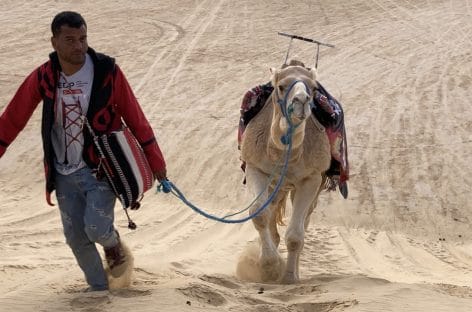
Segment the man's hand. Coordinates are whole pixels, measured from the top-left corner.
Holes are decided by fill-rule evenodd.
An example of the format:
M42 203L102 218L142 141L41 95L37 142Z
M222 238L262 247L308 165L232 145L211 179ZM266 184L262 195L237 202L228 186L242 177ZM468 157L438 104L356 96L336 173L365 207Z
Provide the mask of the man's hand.
M166 180L167 180L167 174L166 169L164 169L159 171L158 171L154 173L154 177L160 182Z

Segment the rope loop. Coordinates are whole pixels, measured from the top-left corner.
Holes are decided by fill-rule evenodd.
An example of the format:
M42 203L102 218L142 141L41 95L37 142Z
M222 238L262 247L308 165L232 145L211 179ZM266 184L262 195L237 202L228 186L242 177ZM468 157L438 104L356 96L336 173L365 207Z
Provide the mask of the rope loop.
M246 217L238 219L228 219L249 209L266 190L273 179L273 174L269 179L267 185L264 189L252 202L249 206L239 212L220 217L210 214L204 211L190 202L185 196L182 191L180 191L176 185L169 180L161 181L157 188L157 192L171 193L189 207L196 212L207 218L218 222L235 224L238 223L243 223L256 217L266 209L274 199L283 183L288 168L288 164L292 147L292 140L291 136L292 132L292 128L290 126L287 135L288 144L286 145L285 152L284 162L279 179L272 193L268 197L266 201L253 213ZM276 165L274 169L278 166Z

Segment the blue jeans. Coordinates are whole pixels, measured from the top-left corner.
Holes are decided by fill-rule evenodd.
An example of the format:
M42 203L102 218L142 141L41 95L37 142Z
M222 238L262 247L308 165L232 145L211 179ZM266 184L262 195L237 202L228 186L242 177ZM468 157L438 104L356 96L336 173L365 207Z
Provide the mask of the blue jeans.
M116 198L111 188L105 180L97 180L90 168L84 167L69 175L62 175L56 172L56 194L61 214L65 238L85 276L87 282L92 290L103 290L108 289L108 281L103 267L101 258L96 247L95 242L106 248L115 246L118 242L118 238L113 226L114 218L114 209Z

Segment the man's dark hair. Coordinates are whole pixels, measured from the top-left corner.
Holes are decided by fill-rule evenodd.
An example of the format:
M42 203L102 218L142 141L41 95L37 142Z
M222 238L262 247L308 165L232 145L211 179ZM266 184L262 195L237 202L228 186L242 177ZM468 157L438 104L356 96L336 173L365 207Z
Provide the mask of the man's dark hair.
M60 32L60 30L61 26L66 25L73 28L80 28L83 24L86 28L87 27L86 23L83 17L78 13L70 11L65 11L56 15L53 20L51 24L51 29L53 36L57 36Z

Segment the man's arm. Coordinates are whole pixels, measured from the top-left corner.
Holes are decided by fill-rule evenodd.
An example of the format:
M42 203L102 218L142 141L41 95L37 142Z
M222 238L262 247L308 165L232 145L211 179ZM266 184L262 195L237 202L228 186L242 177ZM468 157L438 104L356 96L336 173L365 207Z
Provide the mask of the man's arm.
M0 157L4 154L8 146L12 143L19 133L23 130L38 104L41 100L41 96L39 91L38 74L38 68L26 78L17 91L15 95L5 109L0 118Z
M124 121L138 141L143 149L153 172L156 178L160 181L164 180L166 177L166 164L162 153L155 137L153 131L140 106L129 84L120 68L115 64L116 68L114 86L115 93L114 97L117 110L122 116Z

